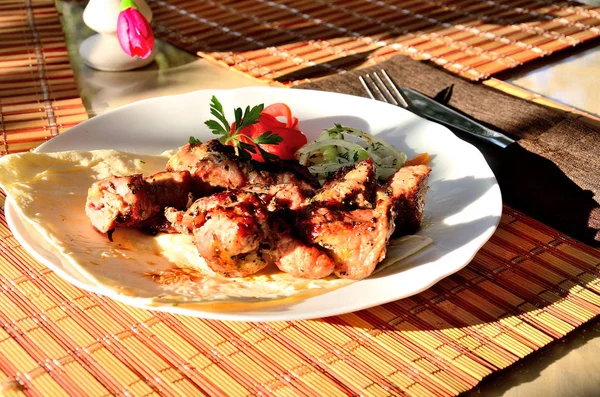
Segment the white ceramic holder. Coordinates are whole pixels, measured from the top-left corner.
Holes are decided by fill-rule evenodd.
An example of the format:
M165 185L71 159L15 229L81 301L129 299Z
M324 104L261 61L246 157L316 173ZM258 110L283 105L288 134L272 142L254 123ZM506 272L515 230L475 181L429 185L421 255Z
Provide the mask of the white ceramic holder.
M80 46L79 51L81 57L88 66L95 69L105 71L124 71L139 68L147 65L153 61L157 52L157 46L155 45L149 57L145 59L130 56L124 52L119 43L116 32L118 16L120 12L120 0L90 0L83 13L83 20L86 25L98 33L84 40ZM145 0L135 0L139 10L150 22L152 18L152 12Z

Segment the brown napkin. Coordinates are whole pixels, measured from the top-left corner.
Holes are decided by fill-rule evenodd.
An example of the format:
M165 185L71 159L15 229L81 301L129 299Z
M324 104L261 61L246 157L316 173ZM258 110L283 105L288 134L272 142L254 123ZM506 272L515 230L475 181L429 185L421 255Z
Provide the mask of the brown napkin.
M574 115L516 98L483 85L466 81L428 63L415 61L403 56L397 56L377 66L350 72L301 85L297 88L331 91L361 96L368 96L356 76L384 68L399 85L412 88L432 97L448 86L454 84L453 94L449 103L450 106L495 129L504 132L518 140L518 144L511 145L505 149L500 149L456 132L460 137L476 145L483 153L499 181L505 203L571 236L596 246L600 240L600 131L579 120Z

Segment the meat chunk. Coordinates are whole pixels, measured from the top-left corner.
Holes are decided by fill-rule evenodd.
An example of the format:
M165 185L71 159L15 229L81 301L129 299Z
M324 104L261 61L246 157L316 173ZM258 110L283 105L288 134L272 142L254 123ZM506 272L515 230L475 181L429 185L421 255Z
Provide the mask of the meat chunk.
M377 264L385 258L387 243L394 229L393 219L391 215L391 203L384 198L384 194L382 189L377 195L377 206L373 209L360 209L349 211L338 210L325 207L317 207L311 206L303 215L297 227L308 242L322 247L333 259L336 263L334 273L340 277L358 280L369 276L374 270Z
M230 190L213 194L213 195L200 198L193 202L185 211L181 211L176 208L167 207L165 210L165 217L178 232L184 234L192 235L194 229L204 224L208 212L217 208L227 208L235 206L245 202L250 203L261 203L257 196L253 193L236 190Z
M289 161L281 161L264 163L243 159L235 155L233 147L224 145L217 140L212 140L201 144L189 144L182 147L167 163L167 170L187 170L192 174L194 181L194 192L199 196L204 196L225 189L238 189L245 186L256 184L267 185L289 183L293 183L309 193L314 191L318 184L315 178L311 176L307 169L299 164Z
M327 254L317 247L308 245L293 237L289 231L289 225L284 227L279 227L277 231L277 237L274 241L272 250L269 251L273 261L280 270L299 278L318 279L329 276L333 271L335 267L335 263Z
M266 204L269 211L274 212L282 210L290 210L295 211L304 208L308 203L310 198L305 190L304 190L296 184L290 183L284 183L286 184L268 185L251 185L243 188L244 191L254 193L258 195L262 201Z
M191 184L190 174L186 171L179 172L162 172L145 179L141 174L118 177L111 177L97 181L89 188L86 204L86 213L90 219L93 227L104 234L116 227L142 227L145 222L157 216L162 216L163 210L166 206L178 208L184 208L187 203Z
M90 219L94 228L103 233L105 233L117 226L131 226L146 219L152 207L152 203L148 197L144 188L144 180L141 174L121 177L111 177L97 181L89 188L86 204L86 213Z
M331 208L343 208L347 207L362 208L372 208L372 203L377 182L374 164L371 158L361 161L351 166L344 167L326 180L321 190L312 198L311 202Z
M252 163L236 156L232 147L223 145L217 140L213 140L200 144L188 144L180 148L178 152L167 162L167 171L186 170L192 174L194 182L193 187L195 193L199 196L204 196L219 190L240 188L249 184L269 184L273 181L268 173L256 170Z
M336 262L334 273L340 277L355 279L361 279L370 275L374 270L377 264L385 258L387 246L390 237L398 227L401 234L413 233L419 228L422 217L430 167L421 165L402 168L391 177L384 186L377 187L375 197L375 207L371 209L359 209L348 211L322 206L318 206L319 202L312 203L301 215L297 227L308 243L320 245Z
M172 224L174 228L183 233L193 235L193 241L199 253L205 260L212 270L228 277L244 277L259 271L270 263L269 258L265 256L264 251L270 248L271 236L268 212L264 204L255 194L241 191L225 191L196 200L187 211L179 211L169 208L165 210L165 216Z
M154 212L161 212L167 206L171 206L177 208L186 208L189 198L192 180L190 173L187 171L173 171L171 172L159 172L144 179L145 183L145 188L148 192L149 197L153 199L155 206Z
M422 220L428 186L428 181L431 168L425 165L403 167L388 179L386 183L388 196L392 202L395 219L395 235L401 235L412 234L418 230Z
M194 229L194 243L199 253L206 261L212 270L228 277L244 277L257 272L269 264L262 256L262 248L266 235L266 219L262 219L250 208L243 206L236 206L226 209L220 208L211 210L206 216L207 220L202 226Z
M296 186L306 194L310 196L314 195L314 192L321 187L319 182L310 172L307 167L304 166L294 160L281 160L264 163L256 163L259 168L269 173L273 179L273 184L292 184Z

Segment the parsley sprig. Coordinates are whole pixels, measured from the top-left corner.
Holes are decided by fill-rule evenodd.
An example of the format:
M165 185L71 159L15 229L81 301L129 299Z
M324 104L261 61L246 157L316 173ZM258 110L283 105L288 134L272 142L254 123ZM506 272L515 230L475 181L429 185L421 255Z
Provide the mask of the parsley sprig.
M231 126L226 117L222 105L214 95L211 99L210 112L215 118L210 120L205 121L205 125L211 130L213 134L221 136L220 141L225 144L233 143L237 155L246 159L250 159L252 154L256 154L256 149L261 154L265 161L279 160L279 157L266 151L259 145L266 144L276 145L284 140L278 134L268 131L255 138L253 138L241 132L245 128L258 122L264 108L264 104L257 105L253 107L247 106L245 110L238 108L234 108L235 126L235 130L231 133ZM190 143L197 143L195 137L193 142L190 136Z

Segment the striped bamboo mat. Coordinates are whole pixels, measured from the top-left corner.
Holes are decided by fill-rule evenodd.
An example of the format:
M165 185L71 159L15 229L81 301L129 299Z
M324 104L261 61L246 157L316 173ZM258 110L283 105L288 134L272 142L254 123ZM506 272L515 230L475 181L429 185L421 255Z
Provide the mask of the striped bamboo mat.
M87 118L87 114L80 98L69 60L61 25L53 0L1 0L0 5L0 155L4 154L30 150L46 140Z
M263 81L287 84L379 62L397 54L404 54L417 59L428 59L468 79L479 80L499 72L600 36L600 7L585 6L574 1L518 0L244 0L239 1L217 0L147 0L154 12L153 24L159 37L244 74Z
M484 377L511 364L562 336L600 313L600 252L568 238L506 206L500 227L469 266L416 296L359 312L320 320L264 323L220 322L155 312L129 307L104 297L77 289L31 258L12 236L0 210L0 391L8 395L137 395L285 396L294 395L313 396L356 395L381 396L453 396L472 388ZM0 207L6 198L0 193Z
M7 226L3 210L5 195L0 191L0 395L58 396L63 395L139 395L284 396L295 395L318 396L351 395L452 396L473 388L482 378L507 366L562 336L600 313L600 252L569 238L505 206L501 226L469 266L416 296L356 313L313 321L254 323L210 321L137 309L76 288L36 261L17 242ZM74 82L52 0L6 0L0 3L0 107L3 153L25 150L86 118Z

